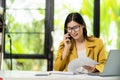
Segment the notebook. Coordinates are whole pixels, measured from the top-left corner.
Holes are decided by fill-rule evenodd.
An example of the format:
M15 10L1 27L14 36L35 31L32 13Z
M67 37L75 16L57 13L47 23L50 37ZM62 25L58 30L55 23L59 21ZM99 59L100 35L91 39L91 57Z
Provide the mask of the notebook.
M120 76L120 50L110 50L106 63L104 69L102 73L89 73L89 75L100 76Z

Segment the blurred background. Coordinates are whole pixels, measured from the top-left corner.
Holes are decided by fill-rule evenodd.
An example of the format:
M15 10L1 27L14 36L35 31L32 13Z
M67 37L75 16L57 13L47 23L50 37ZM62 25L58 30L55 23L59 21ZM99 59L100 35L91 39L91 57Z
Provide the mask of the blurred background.
M97 37L100 37L104 42L107 54L111 49L120 49L120 20L120 0L0 0L0 3L4 10L4 23L2 27L6 30L0 31L4 34L3 39L3 44L4 62L3 60L4 65L3 66L4 70L28 70L41 71L45 71L52 70L53 65L57 50L60 42L63 38L64 30L64 22L66 18L67 15L71 12L79 12L83 17L87 25L88 35L95 35L94 30L94 28L98 27L99 28ZM99 4L98 8L94 5L96 4L96 6L98 2ZM96 15L95 17L95 10L97 14L98 12L98 16ZM96 23L96 20L98 20L98 23ZM96 27L95 24L99 24ZM99 16L99 19L95 19L98 18ZM99 10L99 12L96 11Z

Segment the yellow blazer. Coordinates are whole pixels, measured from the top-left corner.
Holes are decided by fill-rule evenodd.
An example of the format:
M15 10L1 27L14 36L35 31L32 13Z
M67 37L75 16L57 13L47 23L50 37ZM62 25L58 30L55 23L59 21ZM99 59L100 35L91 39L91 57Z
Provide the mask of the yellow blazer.
M86 52L87 57L88 57L100 63L96 65L96 69L100 71L98 72L102 72L104 68L104 65L106 61L106 57L105 48L103 43L101 39L99 38L98 38L93 37L89 38L89 40L85 40ZM72 44L70 50L68 51L68 55L66 56L64 60L62 60L62 53L64 49L64 45L63 41L62 41L59 46L57 54L55 61L54 60L53 70L62 71L68 71L68 66L69 62L76 58L78 58L77 51L76 50L75 41L72 41Z

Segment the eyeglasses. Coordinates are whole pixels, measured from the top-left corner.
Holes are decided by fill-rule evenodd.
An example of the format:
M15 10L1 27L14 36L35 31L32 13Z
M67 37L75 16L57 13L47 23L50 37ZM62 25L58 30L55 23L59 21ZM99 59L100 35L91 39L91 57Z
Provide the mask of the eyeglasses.
M80 25L75 25L77 26L69 27L66 28L67 32L71 33L72 31L72 30L76 32L80 30Z

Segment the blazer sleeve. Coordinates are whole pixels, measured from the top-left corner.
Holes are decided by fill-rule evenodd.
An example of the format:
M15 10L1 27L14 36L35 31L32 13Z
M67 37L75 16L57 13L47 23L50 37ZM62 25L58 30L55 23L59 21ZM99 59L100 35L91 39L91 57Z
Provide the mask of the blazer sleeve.
M103 72L104 67L106 60L106 54L105 47L102 40L100 39L99 38L98 47L99 45L99 49L98 56L97 54L99 64L97 66L96 64L96 69L100 71L101 72Z
M64 44L65 43L61 42L58 49L56 58L55 59L53 67L53 70L58 71L64 71L66 63L66 58L67 58L66 56L64 60L62 60L62 55L64 48Z

